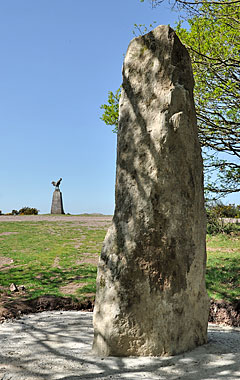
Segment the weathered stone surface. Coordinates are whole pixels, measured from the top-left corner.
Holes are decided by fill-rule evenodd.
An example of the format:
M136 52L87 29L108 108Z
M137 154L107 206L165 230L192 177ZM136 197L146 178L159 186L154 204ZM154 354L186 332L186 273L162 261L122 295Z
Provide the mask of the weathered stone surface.
M51 214L64 214L63 204L62 195L61 191L59 189L55 189L54 193L53 194L51 210Z
M113 222L107 233L102 250L98 268L96 301L94 311L94 333L93 352L98 355L126 356L130 355L149 356L172 355L189 350L207 341L207 327L209 303L205 287L205 263L206 259L205 238L205 218L203 194L203 174L201 153L198 138L193 96L193 78L190 59L187 51L171 28L167 26L159 26L147 35L136 38L130 43L123 66L123 87L120 103L120 112L117 157L116 190L116 202Z
M18 288L17 288L16 284L12 283L11 284L9 288L11 292L18 292Z

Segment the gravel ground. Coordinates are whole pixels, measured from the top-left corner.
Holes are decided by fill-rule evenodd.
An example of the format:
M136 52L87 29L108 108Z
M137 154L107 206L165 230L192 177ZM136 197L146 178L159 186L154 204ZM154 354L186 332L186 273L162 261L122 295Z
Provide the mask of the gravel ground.
M28 315L12 322L4 322L0 327L0 380L31 380L44 379L49 380L108 379L153 380L157 379L214 380L240 380L240 328L234 328L209 324L209 343L189 352L178 356L165 358L147 357L135 358L131 357L125 358L110 357L106 358L98 358L91 355L91 343L93 338L92 319L92 313L71 311L55 312L46 312Z
M81 216L73 215L18 215L14 216L10 215L1 215L0 218L0 222L13 222L11 221L18 222L26 222L31 221L29 222L47 221L54 222L58 221L79 222L85 224L87 225L85 226L94 226L92 227L102 226L104 227L110 225L110 224L112 220L112 216L104 215L99 215L89 214L89 216L85 216L79 215Z

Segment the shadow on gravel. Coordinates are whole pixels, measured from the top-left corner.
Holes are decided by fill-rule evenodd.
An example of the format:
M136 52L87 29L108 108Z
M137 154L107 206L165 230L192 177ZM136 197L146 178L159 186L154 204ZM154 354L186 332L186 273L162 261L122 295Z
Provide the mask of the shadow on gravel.
M205 380L210 379L235 380L240 379L240 370L239 366L240 356L240 330L212 325L209 326L209 343L187 353L173 357L147 358L140 357L120 358L114 357L98 358L91 355L91 343L93 338L92 317L91 313L71 312L57 312L32 315L10 323L5 323L0 326L0 336L1 340L0 347L0 380L31 380L35 379L56 380L99 379L154 379L166 379Z

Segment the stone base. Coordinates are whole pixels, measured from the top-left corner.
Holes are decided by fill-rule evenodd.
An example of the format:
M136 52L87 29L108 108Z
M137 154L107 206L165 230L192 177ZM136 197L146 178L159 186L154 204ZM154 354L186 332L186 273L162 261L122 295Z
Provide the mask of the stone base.
M56 189L53 194L51 210L51 214L64 214L63 205L62 195L61 191Z

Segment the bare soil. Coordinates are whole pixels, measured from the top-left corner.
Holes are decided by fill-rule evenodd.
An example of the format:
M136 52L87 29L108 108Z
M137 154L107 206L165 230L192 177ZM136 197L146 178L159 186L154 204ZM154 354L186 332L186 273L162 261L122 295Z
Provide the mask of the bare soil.
M48 295L32 300L28 300L21 298L10 299L10 297L4 296L0 298L0 322L1 324L4 320L18 318L23 314L36 313L44 311L64 310L65 311L72 310L93 311L94 305L94 301L93 297L84 301L75 301L69 297L59 297ZM240 327L240 301L236 301L235 303L229 303L223 300L211 300L210 305L209 322L217 324L221 324L236 327Z
M223 300L215 300L211 299L210 304L209 322L211 322L217 324L222 324L231 326L236 327L240 327L240 300L236 300L235 302L231 303L228 302Z
M5 268L13 265L13 260L10 258L2 256L0 256L0 270L3 269L7 269Z
M75 215L0 215L0 222L26 222L31 221L29 222L48 221L53 222L57 221L72 222L80 222L89 227L103 227L108 226L112 219L112 215L99 215L89 214L89 216Z
M13 299L7 296L2 296L0 300L0 323L2 323L6 320L12 319L19 318L24 314L36 313L46 311L50 311L63 310L65 311L72 310L93 311L94 304L93 300L75 301L69 297L59 297L48 295L37 298L33 300L29 300L22 298L17 298Z

